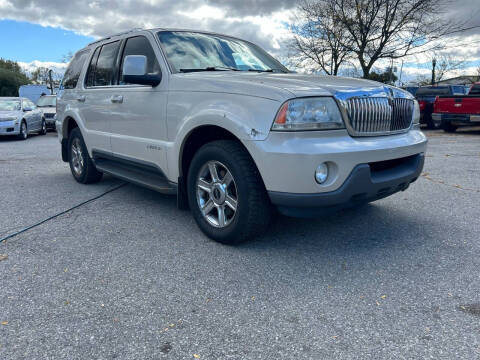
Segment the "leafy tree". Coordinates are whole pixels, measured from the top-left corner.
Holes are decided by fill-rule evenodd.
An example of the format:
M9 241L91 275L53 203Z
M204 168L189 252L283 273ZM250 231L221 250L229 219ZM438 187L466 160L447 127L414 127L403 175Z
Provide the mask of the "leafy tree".
M18 96L18 90L21 85L29 84L30 81L21 68L17 62L9 60L5 60L0 58L0 96Z

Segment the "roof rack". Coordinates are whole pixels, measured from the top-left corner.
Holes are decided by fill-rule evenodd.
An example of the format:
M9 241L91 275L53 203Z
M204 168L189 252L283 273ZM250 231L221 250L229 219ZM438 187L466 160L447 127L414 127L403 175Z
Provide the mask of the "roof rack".
M129 30L115 34L99 39L88 44L87 46L89 46L111 38L127 34L129 33L139 31L144 29L141 28L134 28Z

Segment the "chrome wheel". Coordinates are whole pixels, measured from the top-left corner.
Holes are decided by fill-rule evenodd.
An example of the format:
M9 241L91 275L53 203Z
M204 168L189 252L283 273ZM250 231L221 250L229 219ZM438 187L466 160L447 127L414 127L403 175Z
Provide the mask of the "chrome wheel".
M81 148L80 140L78 138L74 138L72 142L71 151L71 156L72 166L74 171L76 175L81 175L82 172L84 167L84 160Z
M47 130L46 127L46 123L44 119L42 122L42 127L41 132L42 134L46 134Z
M238 202L237 189L235 182L231 173L225 165L217 161L208 161L201 169L197 178L196 184L197 196L197 203L203 216L208 223L218 228L223 228L229 225L233 220L237 211Z

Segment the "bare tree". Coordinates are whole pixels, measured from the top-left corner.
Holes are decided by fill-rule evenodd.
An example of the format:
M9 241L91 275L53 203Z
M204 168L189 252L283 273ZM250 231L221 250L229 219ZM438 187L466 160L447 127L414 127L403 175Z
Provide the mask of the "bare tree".
M458 59L454 58L450 55L442 55L439 57L433 57L436 62L436 66L434 79L436 83L444 79L444 78L448 72L459 70L465 68L466 61L463 59Z
M335 40L339 42L341 48L354 55L363 72L363 76L367 78L372 68L377 61L384 59L397 59L426 50L440 49L443 45L442 38L467 29L466 22L462 22L450 20L445 16L446 5L452 1L446 0L306 0L307 2L303 5L319 16L318 22L332 24L341 31L330 33ZM310 23L307 17L305 23Z
M329 75L337 75L341 65L351 57L350 44L341 37L346 31L345 26L338 19L328 6L326 8L322 2L312 3L305 0L298 5L297 10L298 14L296 24L291 28L294 34L294 38L290 44L290 50L296 66L309 67L315 70L320 70Z

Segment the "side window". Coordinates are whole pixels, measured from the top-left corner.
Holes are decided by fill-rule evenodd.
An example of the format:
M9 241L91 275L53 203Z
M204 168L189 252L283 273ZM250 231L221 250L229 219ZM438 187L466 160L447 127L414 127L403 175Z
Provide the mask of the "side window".
M86 77L85 84L88 88L94 85L94 81L95 71L97 61L99 52L101 47L97 47L99 48L96 48L94 53L92 57L88 68Z
M65 73L62 83L64 89L72 89L76 87L82 69L88 55L88 51L77 52L73 58L70 63Z
M35 107L33 103L29 100L24 100L24 108L27 108L33 110Z
M108 44L103 45L101 49L96 63L94 75L94 86L108 86L114 84L114 72L117 55L120 41L116 41Z
M146 56L147 60L147 73L160 73L160 67L153 49L149 41L146 37L142 36L138 36L127 39L123 52L120 69L120 84L124 85L125 83L122 76L123 64L125 57L129 55L141 55Z

